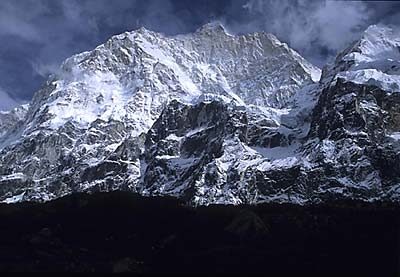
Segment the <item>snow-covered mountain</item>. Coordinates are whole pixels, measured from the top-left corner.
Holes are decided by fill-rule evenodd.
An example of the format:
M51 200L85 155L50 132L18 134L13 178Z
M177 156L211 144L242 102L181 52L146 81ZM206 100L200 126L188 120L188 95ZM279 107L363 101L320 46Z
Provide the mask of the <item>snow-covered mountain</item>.
M339 55L334 65L326 66L319 83L320 71L271 34L257 33L236 36L228 34L222 25L206 24L193 34L168 37L143 28L115 36L92 51L73 56L63 63L58 74L52 76L35 95L27 110L14 120L15 124L5 126L0 137L0 201L13 202L25 200L46 201L74 192L87 191L131 190L146 195L170 195L182 198L191 204L285 202L304 204L340 198L352 198L370 201L381 199L399 200L397 189L400 184L400 167L388 172L388 166L398 167L400 129L398 75L399 36L388 28L371 26L359 41Z

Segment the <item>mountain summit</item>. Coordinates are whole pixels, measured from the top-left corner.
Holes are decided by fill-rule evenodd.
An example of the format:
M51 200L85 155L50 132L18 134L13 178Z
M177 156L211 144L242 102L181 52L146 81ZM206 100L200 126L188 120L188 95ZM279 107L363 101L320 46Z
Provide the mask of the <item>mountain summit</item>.
M398 39L388 28L369 27L362 40L338 56L335 64L325 68L321 82L319 70L271 34L259 33L231 36L219 23L210 23L191 34L169 37L143 28L115 36L93 50L72 56L62 64L58 73L50 78L35 95L30 105L18 119L16 124L6 125L0 136L0 200L7 203L27 200L46 201L76 192L130 190L145 195L168 195L181 198L191 204L285 202L304 204L346 198L370 201L387 198L398 201L397 188L400 173L387 173L385 165L399 161L398 120L399 93L395 86L386 87L387 79L378 76L384 85L349 77L371 68L381 73L389 58L394 60L389 66L394 73L397 60L382 54L365 52L366 39L393 42L392 49L396 49ZM397 74L384 72L396 78Z

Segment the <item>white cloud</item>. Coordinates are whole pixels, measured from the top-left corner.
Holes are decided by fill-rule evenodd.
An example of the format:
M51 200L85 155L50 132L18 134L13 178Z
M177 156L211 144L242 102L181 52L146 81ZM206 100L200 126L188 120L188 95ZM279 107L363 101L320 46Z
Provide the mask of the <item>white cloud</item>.
M360 1L326 1L285 0L275 1L249 0L247 4L243 7L253 18L248 25L252 28L260 28L277 35L280 39L285 41L305 56L317 57L315 51L318 50L324 50L335 54L345 48L353 41L359 37L360 33L370 24L371 12L365 3Z
M37 61L31 61L31 65L34 72L44 78L46 78L50 75L56 73L58 73L59 69L59 64L53 63L44 63L39 60Z
M0 88L0 111L7 111L19 105L19 103L10 97L5 91Z

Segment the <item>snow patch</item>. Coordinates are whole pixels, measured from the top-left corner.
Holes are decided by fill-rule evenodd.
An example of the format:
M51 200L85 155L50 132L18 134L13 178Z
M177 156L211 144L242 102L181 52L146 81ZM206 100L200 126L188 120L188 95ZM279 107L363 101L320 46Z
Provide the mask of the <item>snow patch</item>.
M337 74L336 78L341 78L348 81L358 84L365 84L379 87L383 90L393 92L400 92L400 75L389 75L375 69L366 69L362 70L350 71L341 72Z
M392 138L392 139L399 140L400 140L400 132L394 132L388 135L388 136Z
M1 203L11 204L13 203L17 203L22 201L25 194L25 192L22 193L5 199L6 200L1 201Z
M0 176L0 181L7 181L18 180L25 179L25 175L22 173L15 173L13 174Z
M284 159L290 157L295 157L300 146L300 144L295 143L287 147L277 147L271 148L255 147L251 147L251 150L252 149L263 156L263 157L268 159L272 161L275 160Z

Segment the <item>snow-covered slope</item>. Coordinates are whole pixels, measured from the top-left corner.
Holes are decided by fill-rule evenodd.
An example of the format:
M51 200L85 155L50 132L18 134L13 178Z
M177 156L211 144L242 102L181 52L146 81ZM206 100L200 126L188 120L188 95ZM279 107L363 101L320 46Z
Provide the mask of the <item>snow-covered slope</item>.
M367 84L376 86L387 91L400 91L400 31L395 29L380 25L371 25L362 35L361 39L340 54L336 61L334 70L330 69L336 73L336 77L359 84Z
M288 106L292 95L300 87L318 74L318 70L270 34L258 33L237 37L227 34L222 26L217 24L207 24L193 34L174 37L166 37L143 28L130 33L125 33L112 38L92 51L76 55L65 61L61 68L61 73L36 95L33 101L31 114L36 114L34 128L40 127L55 130L70 120L84 128L97 119L123 121L135 125L131 134L137 135L148 130L160 114L163 107L169 100L174 99L189 103L215 98L238 105L256 105L270 108L271 113L280 113L274 110Z
M395 177L382 171L378 145L390 153L382 159L393 164L399 157L395 149L398 145L398 94L395 87L376 86L346 76L372 70L382 71L387 59L395 60L394 50L397 46L397 36L388 29L379 27L370 27L361 40L338 56L336 63L325 69L320 83L315 83L321 72L271 34L258 33L236 36L228 34L220 24L207 24L192 34L169 37L143 29L115 36L92 51L75 55L63 63L58 74L51 77L35 95L23 120L10 132L3 134L0 157L0 200L6 202L29 200L45 201L78 191L132 190L145 195L173 195L193 204L232 203L290 202L302 204L341 198L355 198L369 201L386 198L397 200ZM368 42L373 46L376 40L387 46L386 55L371 51ZM384 73L393 77L396 68L391 66L391 70Z

